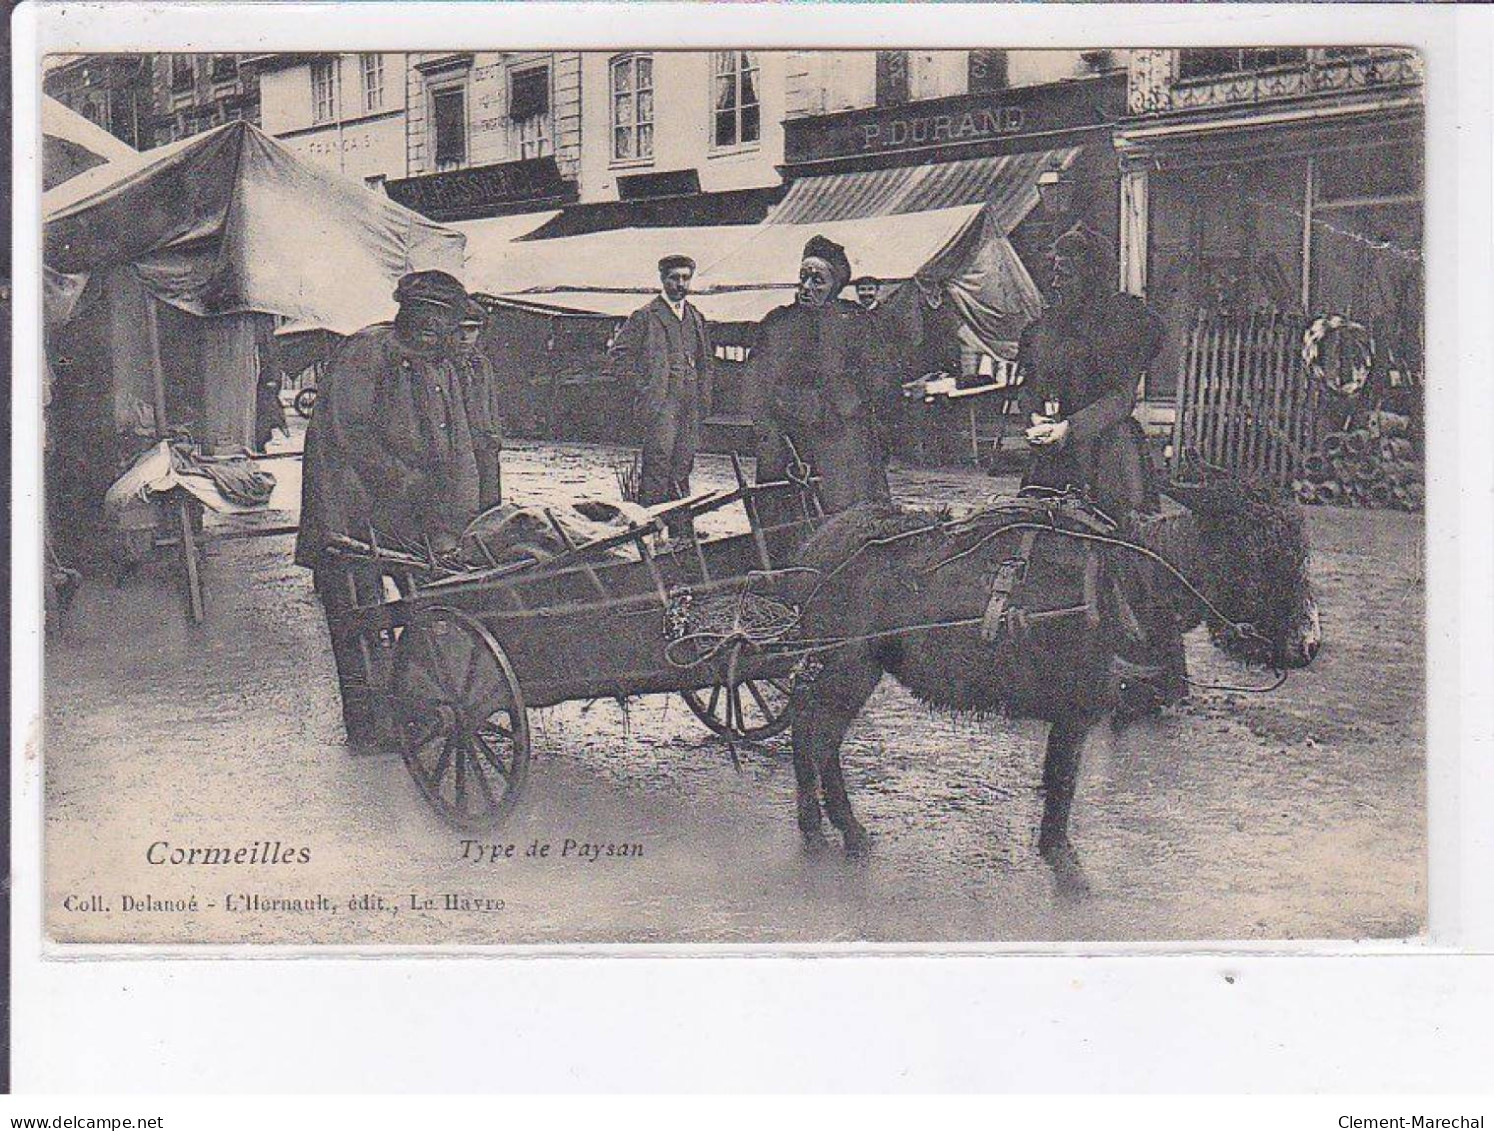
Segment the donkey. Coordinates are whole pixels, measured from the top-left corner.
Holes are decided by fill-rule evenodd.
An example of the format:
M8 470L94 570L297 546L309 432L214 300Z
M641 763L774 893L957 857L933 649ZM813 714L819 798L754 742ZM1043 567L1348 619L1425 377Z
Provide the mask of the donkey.
M799 559L818 579L801 601L803 638L829 643L802 666L792 690L793 744L799 827L810 845L824 843L821 805L852 856L865 850L868 834L851 809L838 754L847 729L887 673L931 706L969 713L1035 719L1050 723L1042 779L1044 803L1038 847L1063 891L1080 894L1088 887L1067 831L1085 738L1116 709L1126 682L1156 673L1157 644L1208 621L1215 644L1243 662L1284 670L1308 665L1321 647L1320 621L1309 574L1310 551L1301 510L1275 489L1229 479L1167 491L1181 505L1162 518L1134 522L1119 530L1073 499L1009 500L959 522L877 505L862 506L831 518L803 547Z

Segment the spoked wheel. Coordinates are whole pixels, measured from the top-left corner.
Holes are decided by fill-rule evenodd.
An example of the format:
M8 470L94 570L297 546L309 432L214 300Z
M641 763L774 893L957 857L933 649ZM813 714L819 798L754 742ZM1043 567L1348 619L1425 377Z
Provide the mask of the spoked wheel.
M389 701L400 735L405 764L420 791L439 816L450 825L468 831L491 831L509 816L520 801L528 775L531 747L527 715L517 678L501 646L478 620L458 609L432 608L415 612L402 631L395 649Z
M303 418L310 419L317 399L317 389L313 387L300 390L296 395L293 401L294 411Z
M735 675L740 653L734 653L720 682L704 690L684 690L681 695L694 714L715 734L729 739L760 740L782 733L791 721L789 679L776 677L740 679Z

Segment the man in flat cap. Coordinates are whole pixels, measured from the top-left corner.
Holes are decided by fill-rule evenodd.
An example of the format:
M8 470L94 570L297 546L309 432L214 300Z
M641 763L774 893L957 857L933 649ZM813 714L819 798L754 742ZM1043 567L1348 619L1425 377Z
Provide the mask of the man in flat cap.
M471 299L461 320L458 342L462 389L478 467L480 510L485 511L502 503L501 469L502 431L502 407L497 377L480 338L487 325L487 311L477 300Z
M819 493L826 512L838 512L867 501L889 499L886 458L877 427L885 409L885 392L874 374L882 370L869 355L873 347L869 315L861 307L838 297L852 276L845 249L822 236L814 236L804 248L795 303L772 310L758 328L753 359L754 418L757 437L757 481L783 480L798 461L820 478ZM785 518L773 508L766 508L774 522Z
M636 412L642 435L642 462L639 504L652 506L686 497L698 443L702 416L709 404L713 356L706 320L687 299L696 264L686 255L668 255L658 262L662 293L631 315L613 342L611 363L615 374L631 382L636 390ZM688 534L688 529L677 524L675 533Z
M394 321L367 327L344 341L319 384L317 404L305 440L301 526L296 545L296 562L313 570L314 585L326 614L341 691L345 725L350 745L370 750L384 739L376 707L384 676L384 655L367 638L350 630L351 610L383 601L383 573L378 565L328 552L341 538L414 552L451 548L481 505L481 479L477 452L463 391L457 332L470 300L459 280L441 271L422 271L402 277L393 296L400 307Z

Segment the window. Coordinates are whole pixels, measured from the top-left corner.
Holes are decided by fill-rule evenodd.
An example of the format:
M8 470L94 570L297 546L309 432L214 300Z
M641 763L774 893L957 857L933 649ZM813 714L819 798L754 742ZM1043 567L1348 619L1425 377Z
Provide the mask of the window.
M466 117L466 93L464 87L450 87L431 91L431 116L435 132L434 152L437 172L457 168L465 164L467 156Z
M652 57L647 54L615 59L611 65L611 91L612 157L615 162L653 157L653 96Z
M216 83L232 81L237 78L238 69L236 56L232 55L214 54L212 58L210 70L211 80Z
M714 77L714 99L712 141L716 149L755 143L760 139L760 114L758 65L756 53L747 51L721 51L712 53Z
M1231 48L1227 49L1182 49L1179 53L1179 77L1183 79L1198 78L1306 63L1306 49L1278 48Z
M315 61L311 67L311 79L314 122L324 122L332 120L336 113L336 87L335 64L332 60Z
M171 88L173 92L189 90L194 86L195 74L193 57L189 54L176 54L172 56L171 69Z
M364 112L375 112L384 109L384 62L382 54L363 54L360 58L360 68L362 76L363 108Z
M510 129L510 152L522 160L546 156L553 152L550 124L550 73L548 65L510 71L509 111Z
M387 195L386 185L387 183L387 174L375 174L364 178L365 186L373 191Z
M881 106L891 106L905 104L910 98L909 52L905 51L877 51L876 56L876 105Z
M1003 50L971 50L969 54L968 69L968 88L971 93L998 91L1006 89L1008 85L1007 52Z

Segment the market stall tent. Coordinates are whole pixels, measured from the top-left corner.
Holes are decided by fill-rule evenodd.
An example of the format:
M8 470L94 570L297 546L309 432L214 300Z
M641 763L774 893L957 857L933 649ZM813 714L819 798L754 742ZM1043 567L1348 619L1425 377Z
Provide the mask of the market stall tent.
M43 189L48 190L91 169L114 162L135 160L140 155L133 147L50 96L43 95L41 100Z
M107 322L117 423L127 428L138 414L138 402L150 406L159 432L176 423L174 406L161 404L161 368L172 366L160 336L163 306L200 319L200 326L174 319L181 339L195 333L208 339L199 349L201 404L193 406L198 439L214 446L245 446L252 436L256 350L271 315L344 334L394 315L394 282L408 271L434 268L461 273L463 238L351 180L309 164L248 123L238 122L87 171L43 194L44 262L53 276L89 277L94 301L81 304L77 315Z

